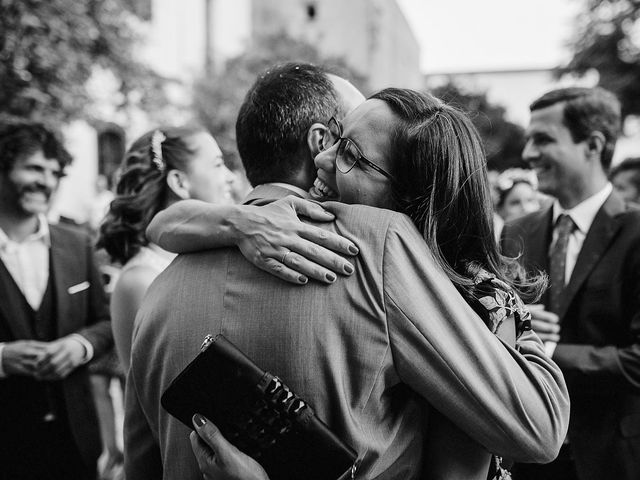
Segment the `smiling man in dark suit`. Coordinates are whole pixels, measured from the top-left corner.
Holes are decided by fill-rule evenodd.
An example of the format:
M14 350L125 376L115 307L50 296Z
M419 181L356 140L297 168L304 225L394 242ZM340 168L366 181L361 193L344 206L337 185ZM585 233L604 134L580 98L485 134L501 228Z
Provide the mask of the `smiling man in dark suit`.
M563 371L569 388L572 409L568 437L557 460L547 465L519 465L514 472L515 479L586 480L612 478L629 480L640 478L640 212L628 208L606 179L620 126L620 105L614 95L600 88L565 88L547 93L531 105L531 117L523 157L537 172L541 190L557 198L550 208L526 216L505 227L502 240L505 253L512 256L522 253L522 259L528 268L545 270L550 276L550 286L541 305L532 306L533 328L545 342L547 351Z
M71 159L56 135L38 122L0 122L0 473L0 477L15 480L38 479L83 480L96 478L96 462L101 450L99 431L85 363L108 348L112 341L107 305L88 236L64 227L48 224L44 215L49 208L52 195L57 189L64 168Z

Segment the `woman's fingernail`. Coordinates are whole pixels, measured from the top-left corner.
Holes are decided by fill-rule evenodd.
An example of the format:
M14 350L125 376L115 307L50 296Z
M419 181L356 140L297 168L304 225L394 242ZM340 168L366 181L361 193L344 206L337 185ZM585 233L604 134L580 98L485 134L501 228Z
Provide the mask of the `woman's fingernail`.
M354 272L354 269L352 265L350 264L346 264L344 267L344 271L348 274L350 275L351 274Z
M196 413L193 417L192 420L196 427L202 427L206 424L206 420L205 417L200 414Z
M336 280L336 276L332 273L327 273L325 276L325 277L328 281L332 283Z
M349 245L348 249L351 254L356 255L359 253L359 249L354 245Z
M333 218L334 216L334 214L326 210L323 210L323 212L325 215Z
M308 278L305 276L303 275L301 275L298 277L298 281L302 284L306 284L308 282Z

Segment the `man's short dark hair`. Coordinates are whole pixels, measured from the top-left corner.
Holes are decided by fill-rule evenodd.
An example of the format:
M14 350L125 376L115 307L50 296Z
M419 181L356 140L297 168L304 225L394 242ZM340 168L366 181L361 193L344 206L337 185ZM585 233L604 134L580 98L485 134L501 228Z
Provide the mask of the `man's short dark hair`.
M12 169L16 161L41 150L45 158L57 160L63 170L73 159L64 146L59 133L52 128L42 123L28 120L0 119L0 172L7 172Z
M321 68L307 63L286 63L273 66L260 75L247 94L240 109L236 124L236 137L239 153L246 171L246 175L252 185L281 181L286 182L305 165L299 164L299 151L306 148L306 138L308 129L315 122L326 123L338 111L338 98L332 82Z
M623 172L632 172L630 179L633 184L640 193L640 157L635 157L633 158L628 158L624 160L620 163L611 169L609 177L612 181L616 175Z
M580 142L585 140L595 131L601 132L605 138L605 143L601 158L601 163L604 169L608 170L612 159L616 141L620 132L621 120L621 108L620 103L614 94L600 87L588 88L571 87L553 90L545 94L533 102L530 106L531 111L543 109L558 103L564 103L563 120L570 132L574 142Z

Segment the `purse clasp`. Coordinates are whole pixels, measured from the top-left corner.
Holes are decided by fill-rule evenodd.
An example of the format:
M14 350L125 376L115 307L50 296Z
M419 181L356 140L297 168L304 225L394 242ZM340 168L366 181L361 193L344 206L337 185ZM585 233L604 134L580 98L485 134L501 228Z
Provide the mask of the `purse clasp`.
M201 349L199 350L203 351L207 349L215 340L215 338L213 335L209 334L204 338L203 344L202 342Z

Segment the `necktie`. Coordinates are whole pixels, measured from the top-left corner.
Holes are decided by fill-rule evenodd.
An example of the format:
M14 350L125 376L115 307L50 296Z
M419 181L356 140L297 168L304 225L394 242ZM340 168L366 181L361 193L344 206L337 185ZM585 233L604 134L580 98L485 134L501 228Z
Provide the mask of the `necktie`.
M550 277L549 298L548 310L557 313L559 308L565 284L565 276L567 249L569 238L575 227L575 224L569 215L565 214L561 214L558 218L556 223L555 230L557 233L556 240L549 252L550 267L549 270Z

